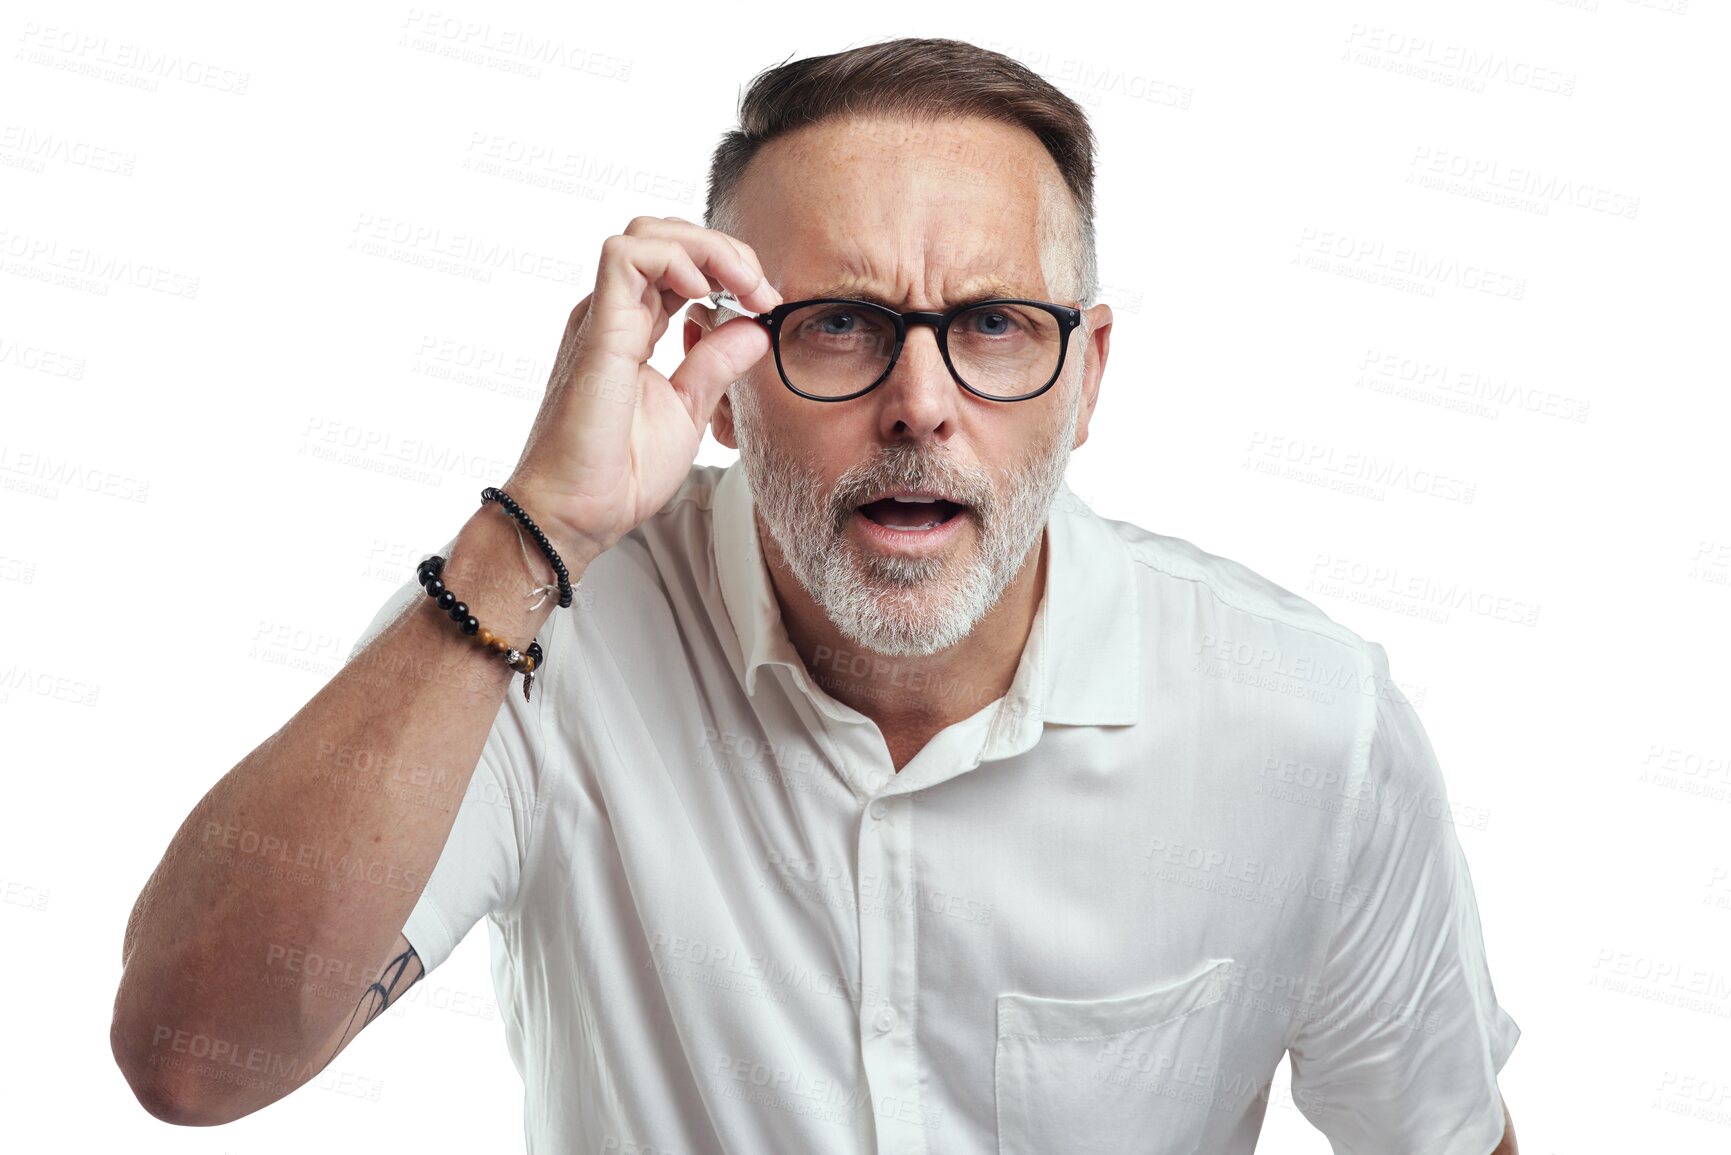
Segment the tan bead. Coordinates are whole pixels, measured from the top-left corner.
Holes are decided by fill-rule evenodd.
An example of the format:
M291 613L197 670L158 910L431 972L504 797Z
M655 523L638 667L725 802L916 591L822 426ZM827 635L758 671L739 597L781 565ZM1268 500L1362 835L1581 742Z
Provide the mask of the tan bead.
M475 636L478 641L484 645L491 645L494 637L491 631L484 627L479 627Z
M523 668L525 672L533 672L536 667L535 659L531 656L525 655L523 662Z
M511 648L508 642L501 638L494 637L490 644L493 649L499 653L503 654L508 652Z

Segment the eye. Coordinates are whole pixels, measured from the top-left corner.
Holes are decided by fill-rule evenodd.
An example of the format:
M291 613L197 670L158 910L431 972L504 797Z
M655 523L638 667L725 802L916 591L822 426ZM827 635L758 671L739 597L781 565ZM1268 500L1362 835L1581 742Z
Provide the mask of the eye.
M798 341L821 341L833 345L844 342L850 345L862 340L883 340L888 327L885 321L876 314L848 305L835 304L816 306L798 311L784 321L784 341L788 334Z
M1008 335L1024 327L1012 312L994 308L984 308L965 314L961 320L967 334L987 337L999 337Z

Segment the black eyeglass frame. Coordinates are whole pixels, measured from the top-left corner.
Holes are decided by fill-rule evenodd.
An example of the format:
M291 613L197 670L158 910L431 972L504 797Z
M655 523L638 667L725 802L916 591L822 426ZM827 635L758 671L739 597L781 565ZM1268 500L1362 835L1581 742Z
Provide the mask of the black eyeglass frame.
M745 314L769 330L778 373L785 386L799 396L819 402L841 402L855 399L872 391L890 375L899 360L910 324L933 326L939 351L954 381L965 390L983 399L1006 403L1032 399L1049 390L1057 382L1065 363L1070 336L1082 322L1081 309L1049 302L1017 298L996 298L959 304L946 311L899 311L875 302L852 298L815 298L782 303L765 314ZM890 319L895 328L895 343L885 369L871 384L853 393L836 397L817 396L798 389L789 379L781 360L780 333L782 322L796 310L827 303L852 305ZM961 376L950 357L947 336L951 323L964 313L994 305L1021 305L1042 309L1055 317L1060 327L1060 354L1051 378L1039 388L1018 396L1005 398L986 394L969 385Z

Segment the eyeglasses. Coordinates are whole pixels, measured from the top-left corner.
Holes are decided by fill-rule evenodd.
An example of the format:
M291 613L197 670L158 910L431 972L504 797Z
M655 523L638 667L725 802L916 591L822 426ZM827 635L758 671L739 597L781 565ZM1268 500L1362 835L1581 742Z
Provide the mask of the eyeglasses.
M768 329L778 371L786 387L802 397L825 402L847 401L866 394L888 377L900 356L910 325L932 325L941 355L953 378L967 391L988 400L1011 402L1038 397L1056 382L1064 364L1069 336L1081 324L1081 310L1048 302L1014 298L999 298L961 304L944 312L895 310L875 302L845 298L822 298L785 302L764 314L753 314L730 293L720 289L708 295L711 304L751 318Z

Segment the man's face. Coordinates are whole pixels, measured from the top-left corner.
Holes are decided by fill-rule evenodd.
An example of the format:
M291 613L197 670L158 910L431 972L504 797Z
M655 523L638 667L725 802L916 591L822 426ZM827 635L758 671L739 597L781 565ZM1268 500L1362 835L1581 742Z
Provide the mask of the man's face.
M760 518L796 579L844 637L866 650L894 657L936 653L966 638L1032 557L1072 449L1083 442L1106 353L1106 332L1072 334L1061 379L1037 398L1005 404L961 390L942 361L933 328L913 326L891 375L864 397L831 404L800 397L784 387L769 356L731 389L713 419L717 440L739 450ZM1073 220L1055 166L1037 139L1025 130L976 118L925 124L874 118L826 123L779 138L757 155L736 192L737 233L753 248L785 301L822 296L861 296L900 309L938 310L989 294L1076 304L1074 273L1041 238L1042 173L1060 230ZM939 492L959 505L867 506L878 494L911 491ZM1087 318L1092 328L1110 330L1110 310L1098 305ZM934 529L895 528L895 523L919 524L950 515Z

